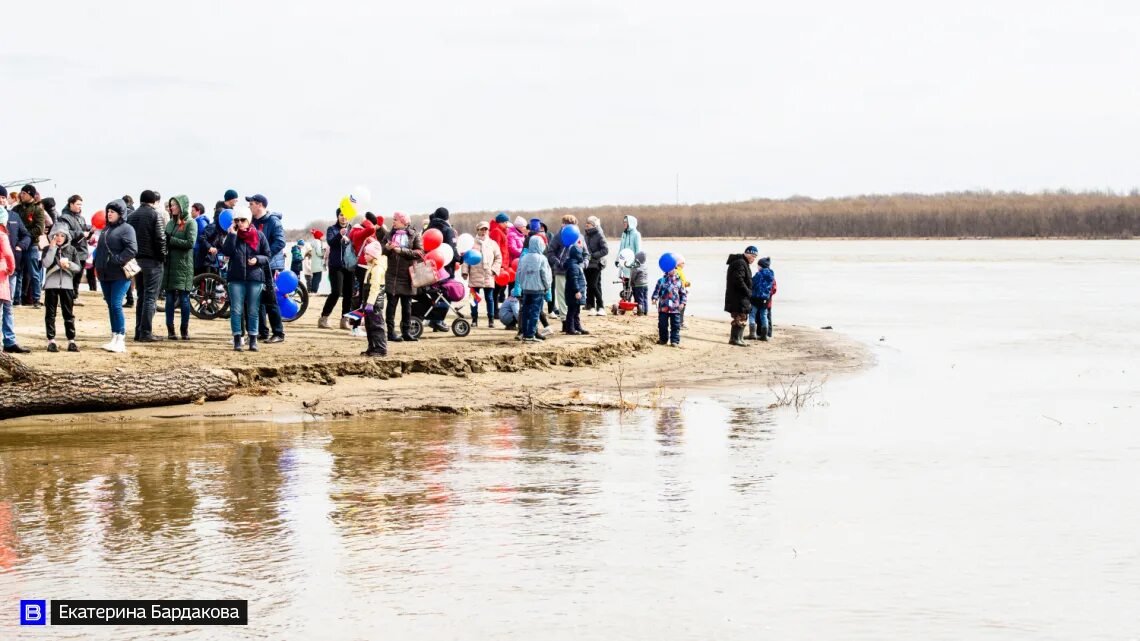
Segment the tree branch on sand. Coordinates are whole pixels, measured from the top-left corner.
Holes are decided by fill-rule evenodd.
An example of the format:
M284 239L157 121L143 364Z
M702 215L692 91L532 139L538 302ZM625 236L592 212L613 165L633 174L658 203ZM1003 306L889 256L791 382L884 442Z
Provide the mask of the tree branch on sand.
M0 372L4 372L9 381L3 383L3 392L0 396L0 419L4 419L51 413L116 410L194 402L201 400L225 400L233 394L239 383L231 371L188 368L155 372L81 373L42 372L28 366L6 353L0 353Z

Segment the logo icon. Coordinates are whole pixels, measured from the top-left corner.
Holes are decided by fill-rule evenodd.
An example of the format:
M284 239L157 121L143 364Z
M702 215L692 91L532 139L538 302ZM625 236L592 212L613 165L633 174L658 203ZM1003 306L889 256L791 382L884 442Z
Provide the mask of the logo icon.
M20 600L20 625L46 625L47 619L47 615L46 600Z

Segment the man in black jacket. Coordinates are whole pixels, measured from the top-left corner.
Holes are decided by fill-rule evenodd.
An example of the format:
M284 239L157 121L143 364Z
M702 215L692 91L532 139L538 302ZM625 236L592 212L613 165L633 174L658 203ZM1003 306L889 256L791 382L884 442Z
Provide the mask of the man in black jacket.
M158 196L153 190L144 190L140 196L140 206L126 218L126 222L135 230L138 252L136 258L141 270L134 280L138 296L134 340L140 342L157 342L161 340L153 336L152 325L158 296L162 285L163 267L167 251L165 232L161 217L155 207L158 201Z
M754 246L749 246L743 254L733 254L728 257L727 264L725 303L724 310L732 315L732 323L730 345L745 347L749 345L743 341L744 330L748 322L748 317L751 307L750 299L752 290L750 265L757 259L758 249Z

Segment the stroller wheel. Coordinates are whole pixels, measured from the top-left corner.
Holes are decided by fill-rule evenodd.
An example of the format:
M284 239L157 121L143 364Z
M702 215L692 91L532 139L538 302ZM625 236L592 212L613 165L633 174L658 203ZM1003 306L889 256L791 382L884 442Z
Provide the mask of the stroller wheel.
M462 318L457 318L452 323L451 328L453 333L458 337L465 337L471 332L471 326L470 322Z
M423 322L421 318L414 317L409 320L409 335L414 338L418 339L422 336L423 330Z

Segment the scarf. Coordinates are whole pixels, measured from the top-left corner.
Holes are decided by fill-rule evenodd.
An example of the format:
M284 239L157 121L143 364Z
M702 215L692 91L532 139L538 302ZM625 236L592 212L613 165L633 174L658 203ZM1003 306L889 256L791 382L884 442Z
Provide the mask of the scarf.
M252 225L245 231L238 230L237 233L239 239L247 244L256 252L259 246L258 230Z

